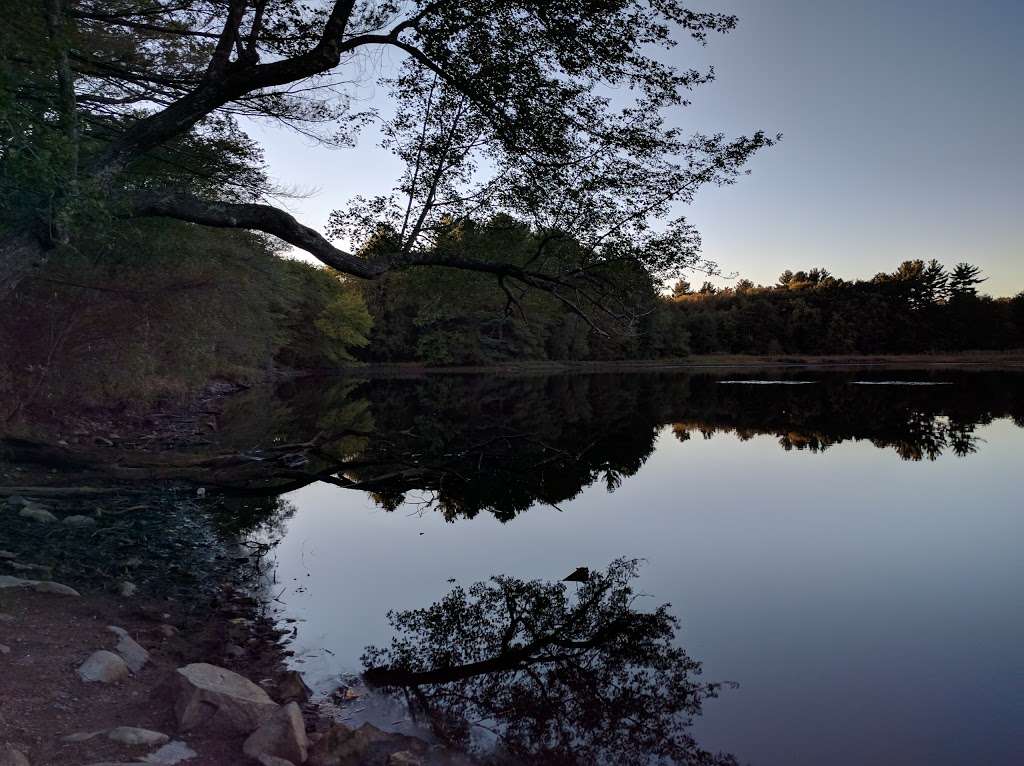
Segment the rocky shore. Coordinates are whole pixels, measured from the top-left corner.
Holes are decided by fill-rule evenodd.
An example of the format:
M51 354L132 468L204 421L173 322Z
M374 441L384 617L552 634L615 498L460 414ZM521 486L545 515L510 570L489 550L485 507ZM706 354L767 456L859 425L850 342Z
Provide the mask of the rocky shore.
M117 766L143 764L309 766L454 766L473 762L415 737L385 732L367 723L355 729L332 719L313 702L301 675L287 668L287 632L274 627L254 593L250 557L236 553L240 538L211 533L194 502L163 492L142 503L137 499L60 501L18 496L0 500L0 766Z

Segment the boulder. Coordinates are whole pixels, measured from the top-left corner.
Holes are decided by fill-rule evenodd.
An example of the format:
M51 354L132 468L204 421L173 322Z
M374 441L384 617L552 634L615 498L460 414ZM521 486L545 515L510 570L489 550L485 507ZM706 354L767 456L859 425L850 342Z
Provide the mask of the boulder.
M262 754L285 759L295 763L304 763L307 758L309 744L301 711L296 702L290 702L269 715L245 741L243 745L243 752L256 761Z
M19 516L33 520L42 523L50 523L58 521L57 517L50 511L40 506L32 505L28 505L19 510Z
M170 766L195 758L198 754L187 746L185 742L179 740L175 740L163 746L153 753L150 754L141 759L141 763L158 764Z
M106 731L107 738L118 743L131 746L143 745L148 746L156 746L165 744L171 739L168 735L155 731L141 728L126 726L120 726Z
M104 650L99 650L90 655L78 669L78 674L82 680L88 683L96 682L105 683L113 683L129 677L129 668L121 657L111 652Z
M20 751L16 749L10 744L0 744L0 766L30 766L30 762L26 756Z
M129 635L124 629L116 626L108 626L108 629L120 638L115 648L115 652L120 655L133 673L138 673L150 658L149 653L133 639Z
M253 731L279 707L263 689L240 675L224 668L205 663L194 663L177 669L173 681L176 717L181 731L188 731L201 726L208 726L246 735Z
M282 703L289 702L306 702L311 696L311 690L305 683L300 673L296 671L287 671L282 677L277 687L277 694L278 698Z

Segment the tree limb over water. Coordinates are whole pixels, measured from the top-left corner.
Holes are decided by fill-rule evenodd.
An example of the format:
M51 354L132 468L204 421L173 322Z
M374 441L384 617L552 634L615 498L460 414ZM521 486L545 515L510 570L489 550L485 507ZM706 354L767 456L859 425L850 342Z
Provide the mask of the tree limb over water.
M6 102L14 104L0 133L0 197L9 211L0 240L0 290L10 291L26 272L56 249L75 246L84 231L102 230L111 216L165 216L202 225L263 231L304 250L341 273L371 279L398 268L438 265L492 274L507 283L548 291L579 312L616 311L600 271L627 262L661 279L699 261L699 238L681 218L655 233L651 225L706 184L732 183L753 153L775 140L760 132L730 140L721 135L684 135L663 121L663 109L686 104L684 93L713 79L713 72L670 67L658 55L686 35L703 44L710 34L733 30L735 16L689 11L676 0L628 0L612 3L415 0L381 3L342 0L310 6L291 0L165 3L51 2L45 15L35 2L5 16L16 22L0 33ZM399 115L383 125L385 143L407 166L393 196L355 202L332 218L330 236L349 240L348 251L275 205L259 147L238 128L237 116L273 121L332 145L350 145L372 114L354 109L355 85L367 80L366 63L384 49L398 53L403 63L380 81L397 103ZM528 267L446 257L432 246L440 227L498 212L516 216L551 238L571 237L584 245L572 263L557 263L542 247Z

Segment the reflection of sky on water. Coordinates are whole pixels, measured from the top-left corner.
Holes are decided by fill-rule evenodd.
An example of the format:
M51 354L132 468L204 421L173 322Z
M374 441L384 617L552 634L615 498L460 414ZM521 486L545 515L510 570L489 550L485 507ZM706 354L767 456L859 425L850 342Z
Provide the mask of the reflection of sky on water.
M742 442L725 435L679 443L665 427L648 462L613 494L596 484L560 508L538 507L503 525L487 514L452 524L411 504L386 514L361 493L316 484L287 496L299 508L277 553L280 584L293 587L281 596L290 614L301 619L296 648L312 681L323 682L334 672L358 669L358 657L366 643L388 643L387 610L424 607L447 591L449 577L465 584L499 573L529 578L560 578L579 565L603 566L617 556L645 557L641 585L655 603L671 601L683 624L682 638L692 656L704 661L708 680L737 680L742 687L709 704L697 728L701 744L759 764L824 763L1011 763L1019 752L1019 722L1024 719L1020 647L1024 637L1018 590L1024 582L1019 552L1024 520L1018 508L1017 476L1024 432L1007 420L998 420L976 432L986 441L984 451L966 458L943 454L937 461L907 462L866 442L840 444L821 454L781 451L774 436L761 436Z

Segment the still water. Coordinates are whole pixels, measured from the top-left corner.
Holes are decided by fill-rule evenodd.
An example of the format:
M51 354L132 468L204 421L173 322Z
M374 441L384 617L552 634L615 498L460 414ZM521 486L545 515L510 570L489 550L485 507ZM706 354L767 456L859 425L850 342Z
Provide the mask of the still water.
M619 557L641 558L639 609L670 603L681 624L675 640L703 667L702 681L736 682L705 702L691 732L702 748L755 764L1024 764L1024 569L1020 549L1024 534L1024 373L886 371L832 373L571 375L515 378L459 376L295 384L279 393L280 440L304 429L330 434L318 480L281 495L285 519L274 533L275 597L294 639L295 665L321 690L336 686L339 674L357 673L366 645L386 646L394 635L385 613L427 607L450 590L498 575L558 581L581 565L600 570Z

